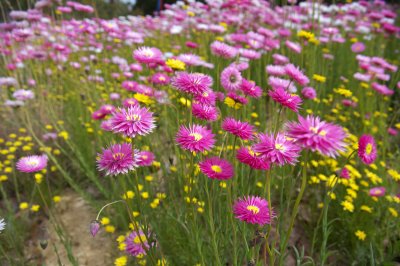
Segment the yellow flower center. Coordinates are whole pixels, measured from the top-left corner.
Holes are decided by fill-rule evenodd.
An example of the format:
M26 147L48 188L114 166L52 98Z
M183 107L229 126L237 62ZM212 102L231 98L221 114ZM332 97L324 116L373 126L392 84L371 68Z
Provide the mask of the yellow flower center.
M276 143L275 145L275 149L282 151L284 151L284 149L285 149L283 145L281 144Z
M258 214L260 210L257 206L253 205L248 205L247 208L247 210L251 211L253 214Z
M152 57L154 55L153 51L149 50L145 50L144 52L143 50L143 54L147 57Z
M366 147L366 150L365 150L368 156L369 155L370 155L372 151L372 144L370 143L368 143Z
M324 130L321 130L319 133L320 136L324 136L328 133Z
M136 114L132 115L128 115L126 116L126 120L131 121L139 121L141 118L141 116Z
M222 171L221 167L217 165L213 165L211 168L214 172L219 173L223 172Z
M116 160L120 160L124 158L125 154L123 153L114 153L113 155L113 159Z
M38 161L36 160L30 160L26 163L30 166L37 166L38 165Z
M197 133L191 133L190 136L195 137L193 138L197 141L200 141L203 137L201 134Z

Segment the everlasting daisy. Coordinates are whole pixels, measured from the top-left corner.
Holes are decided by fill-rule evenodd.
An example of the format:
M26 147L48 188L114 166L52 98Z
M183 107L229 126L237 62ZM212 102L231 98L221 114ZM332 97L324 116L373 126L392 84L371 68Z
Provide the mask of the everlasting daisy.
M315 89L311 87L306 87L304 88L303 88L301 92L304 98L309 99L315 99L317 95Z
M16 164L16 168L21 172L25 172L28 173L33 172L37 172L43 170L47 165L48 159L46 155L31 155L33 156L28 156L20 158Z
M270 167L269 162L261 158L261 154L259 153L254 152L251 147L241 147L237 152L236 157L240 162L250 166L251 168L259 170L268 170Z
M207 105L195 103L192 106L192 110L193 116L194 116L200 119L210 121L214 121L218 119L219 113L218 109L216 107L209 105Z
M145 248L148 249L150 248L147 237L146 236L142 230L139 230L139 234L135 231L131 232L126 238L124 242L125 244L125 252L132 256L146 255L146 251Z
M369 195L375 197L380 197L384 196L386 191L385 187L374 187L369 190Z
M226 68L221 72L221 84L224 89L228 91L233 91L237 90L241 87L242 81L242 77L240 71L235 67L231 66Z
M257 98L261 97L262 93L262 89L260 87L256 86L255 82L246 80L247 79L243 79L242 82L240 89L242 90L245 95L255 98Z
M151 133L155 127L153 113L146 108L142 108L138 105L130 107L126 109L124 108L114 113L113 117L110 118L110 123L114 132L123 134L124 136L133 138L139 135L145 135Z
M215 41L210 45L211 49L211 52L215 55L223 57L228 59L231 58L235 57L237 55L238 51L235 47L230 46L222 42L216 41Z
M358 143L358 154L359 158L364 162L362 163L368 164L368 165L374 162L377 156L377 149L376 144L374 138L370 135L362 135L359 140Z
M344 141L346 134L342 127L334 124L323 121L321 121L319 117L307 116L306 118L299 116L299 123L291 122L287 124L287 135L292 138L298 143L304 147L313 151L317 151L324 155L332 157L336 157L340 151L344 151L346 145Z
M153 63L157 63L161 61L162 59L162 53L159 49L152 47L140 47L134 51L133 54L134 59L140 63L148 64Z
M215 105L217 96L215 92L210 89L205 90L202 94L198 94L194 96L194 100L198 102L199 103L203 104L210 105L214 106Z
M211 179L215 179L224 180L232 178L233 174L234 174L234 170L231 164L227 161L218 157L214 157L206 159L205 160L199 163L200 168L201 172Z
M154 161L155 157L153 153L149 151L140 151L138 155L139 160L138 165L141 166L151 166Z
M364 51L366 47L365 47L364 43L360 42L357 42L353 44L352 43L351 50L356 53L360 53Z
M297 161L300 151L300 147L294 143L294 141L288 138L282 133L277 133L276 137L272 134L259 134L259 142L253 146L253 150L258 153L259 153L262 158L267 161L282 166L288 163L294 165Z
M23 101L31 99L34 99L35 96L33 92L34 91L21 89L20 90L16 90L13 94L13 97L18 100Z
M211 77L207 75L200 73L196 73L178 72L174 78L172 80L171 84L176 88L181 91L191 94L198 95L203 93L209 90L212 85L213 81Z
M236 201L233 207L233 211L236 218L242 221L253 224L257 224L261 225L270 224L272 219L271 214L274 215L269 209L268 202L264 199L260 197L256 196L248 196L243 198Z
M112 175L124 174L131 170L132 170L138 167L139 157L139 150L132 150L131 144L125 143L120 144L115 144L108 148L103 150L102 154L98 154L98 161L97 159L98 169L106 171L106 175Z
M290 109L295 112L298 112L299 106L300 106L302 102L301 98L297 95L293 94L293 95L289 93L282 88L277 88L269 91L268 94L274 101Z
M194 125L187 127L181 126L176 136L176 142L180 145L182 149L188 150L192 152L202 152L206 150L211 150L215 143L214 134L209 130L205 127L200 125Z
M303 86L307 85L309 82L309 80L307 76L302 73L300 69L296 67L292 64L288 64L284 66L285 72L289 77L300 85Z
M226 118L225 118L222 124L222 129L244 140L248 140L252 138L254 129L253 126L246 122L237 121L234 118L228 117Z

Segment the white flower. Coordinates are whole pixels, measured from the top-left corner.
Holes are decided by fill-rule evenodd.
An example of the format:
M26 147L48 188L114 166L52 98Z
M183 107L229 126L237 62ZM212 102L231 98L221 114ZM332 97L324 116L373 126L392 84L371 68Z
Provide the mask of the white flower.
M1 218L0 221L0 234L2 230L3 231L5 227L6 223L5 223L3 218Z

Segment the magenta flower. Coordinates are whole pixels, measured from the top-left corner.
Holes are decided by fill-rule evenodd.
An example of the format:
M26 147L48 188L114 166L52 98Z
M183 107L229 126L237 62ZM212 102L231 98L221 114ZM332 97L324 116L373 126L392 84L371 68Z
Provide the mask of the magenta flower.
M227 161L218 157L213 157L211 158L205 159L205 160L199 163L200 168L201 172L211 179L215 179L224 180L232 178L234 174L234 170L231 164Z
M214 106L216 102L217 95L216 94L213 90L209 89L208 89L201 94L198 94L194 96L194 100L198 102L199 103L203 104L210 105Z
M362 135L359 140L358 143L358 155L362 162L368 165L374 162L377 156L377 149L376 144L374 138L370 135Z
M380 197L384 196L386 191L385 187L374 187L369 190L369 195L375 197Z
M254 130L253 126L246 122L245 122L238 121L233 118L229 117L226 118L225 118L222 124L222 129L244 140L248 140L253 138L253 134Z
M218 109L214 106L208 105L206 105L195 103L192 106L192 110L193 116L194 116L200 119L208 121L214 121L218 119L219 113Z
M138 155L139 160L138 163L139 166L151 166L154 161L155 157L153 153L149 151L140 151Z
M300 106L302 102L301 98L297 95L293 94L293 95L288 92L284 89L279 87L277 88L269 91L268 94L274 101L290 109L295 112L298 112L299 106Z
M356 53L360 53L364 51L366 47L365 47L364 43L360 42L357 42L353 44L352 43L351 50Z
M48 159L46 155L33 155L29 156L23 157L17 161L16 166L17 170L21 172L25 172L28 173L33 172L37 172L43 170L47 165Z
M289 77L300 85L303 86L307 85L309 82L309 80L307 76L303 74L304 73L292 64L288 64L284 66L285 72Z
M269 208L268 203L265 199L257 196L247 196L237 200L232 208L236 218L242 221L253 224L257 224L261 225L270 224L274 214Z
M98 154L98 158L97 162L99 170L106 171L106 175L114 176L120 174L125 174L129 171L134 169L138 167L139 155L138 150L132 150L131 144L125 143L120 144L115 144L108 148L103 150L102 154Z
M245 95L255 98L258 98L262 96L262 89L258 86L256 86L255 82L246 80L247 79L243 79L242 82L240 89L242 90Z
M211 150L215 143L214 134L204 126L194 124L194 125L187 127L181 126L176 136L176 142L180 145L182 149L191 151L192 152L202 152L206 150Z
M235 57L238 53L238 50L234 47L228 45L222 42L216 41L215 41L210 45L211 49L211 52L215 55L223 57L228 59L231 58Z
M242 77L240 72L237 68L233 66L229 66L222 71L220 79L221 79L221 84L224 89L228 91L233 91L237 90L241 87L242 81Z
M176 88L181 91L191 94L197 95L202 94L209 90L212 85L213 81L211 77L207 75L200 73L196 73L178 72L174 78L172 80L171 84Z
M311 87L306 87L304 88L303 88L301 92L304 98L309 99L315 99L317 95L315 89Z
M140 63L148 64L155 63L160 63L158 62L162 61L162 53L159 49L155 48L145 47L140 47L134 51L133 54L133 58Z
M270 166L268 161L262 159L259 153L254 152L251 147L242 147L237 151L236 158L242 163L248 165L252 168L254 169L261 170L267 170L271 167Z
M142 230L139 230L139 235L136 231L132 231L129 235L124 241L125 245L125 252L126 252L130 255L135 257L141 255L145 255L146 253L146 249L149 249L150 247L148 240L146 236Z
M138 105L130 107L126 109L119 109L110 119L110 123L114 132L123 134L124 136L133 138L139 135L145 135L151 133L155 127L153 113L146 108L142 108Z
M259 134L259 142L254 145L253 148L254 151L260 154L263 159L271 163L274 163L280 166L287 164L294 165L297 161L301 148L295 144L293 140L288 139L283 133L277 133L276 137L272 134Z
M317 151L324 155L332 157L336 157L340 151L344 151L346 145L344 141L346 134L342 127L334 124L323 121L321 121L319 117L309 116L305 118L301 116L298 116L299 122L291 122L287 124L287 135L292 138L298 143L304 147L313 151Z

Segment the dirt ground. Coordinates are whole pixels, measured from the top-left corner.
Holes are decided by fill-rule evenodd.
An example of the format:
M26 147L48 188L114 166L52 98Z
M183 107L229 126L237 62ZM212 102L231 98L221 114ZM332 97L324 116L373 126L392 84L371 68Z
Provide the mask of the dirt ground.
M62 195L62 200L56 205L54 213L57 220L63 224L64 239L71 242L72 249L72 253L79 265L86 266L97 266L112 265L111 251L115 245L110 236L100 230L94 239L89 231L90 222L96 218L96 211L91 208L79 195L71 191L69 191ZM28 260L34 265L44 265L48 266L67 265L74 265L68 258L66 249L57 232L55 227L47 220L43 219L36 221L36 229L33 230L32 237L27 244L26 254L30 254ZM42 249L40 243L45 244L47 239L47 247Z

